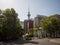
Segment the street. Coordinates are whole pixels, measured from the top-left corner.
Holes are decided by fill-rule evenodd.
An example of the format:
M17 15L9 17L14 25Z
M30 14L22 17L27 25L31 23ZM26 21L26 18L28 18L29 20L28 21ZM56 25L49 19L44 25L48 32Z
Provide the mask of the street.
M40 39L36 40L31 40L36 43L29 43L23 45L60 45L60 44L53 43L51 42L47 39Z
M0 45L60 45L60 44L58 44L51 42L47 39L36 39L34 40L18 40L10 42L4 42L6 43L0 42Z

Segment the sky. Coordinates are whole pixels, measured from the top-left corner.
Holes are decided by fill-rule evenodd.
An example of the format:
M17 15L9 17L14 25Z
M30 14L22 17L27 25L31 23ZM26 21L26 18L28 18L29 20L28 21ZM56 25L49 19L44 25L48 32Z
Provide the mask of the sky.
M22 21L25 21L23 20L27 19L28 9L29 8L31 16L31 18L33 18L37 16L38 14L48 16L55 14L60 14L60 0L0 0L0 9L5 10L3 9L10 8L14 8L18 14L18 18Z

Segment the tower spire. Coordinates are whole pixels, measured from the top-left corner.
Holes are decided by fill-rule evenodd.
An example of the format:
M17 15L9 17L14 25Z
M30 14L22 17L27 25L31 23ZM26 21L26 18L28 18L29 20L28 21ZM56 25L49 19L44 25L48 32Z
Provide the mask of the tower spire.
M31 14L30 16L30 11L28 6L28 19L29 21Z

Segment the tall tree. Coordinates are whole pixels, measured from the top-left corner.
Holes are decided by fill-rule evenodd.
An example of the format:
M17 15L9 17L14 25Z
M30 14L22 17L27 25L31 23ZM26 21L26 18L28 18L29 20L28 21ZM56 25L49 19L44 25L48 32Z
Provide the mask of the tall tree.
M52 36L55 37L56 33L55 35L56 31L59 31L60 30L59 26L60 28L60 20L56 19L58 18L54 16L50 17L49 17L42 19L42 20L40 24L43 30L50 35L51 38Z
M18 15L14 9L12 8L10 9L8 9L4 10L2 14L6 17L6 21L4 26L3 27L2 39L5 40L16 39L20 37L22 36L20 36L21 34L22 29L20 23L20 19L19 21L17 15L18 17ZM17 22L18 22L18 23L17 24Z

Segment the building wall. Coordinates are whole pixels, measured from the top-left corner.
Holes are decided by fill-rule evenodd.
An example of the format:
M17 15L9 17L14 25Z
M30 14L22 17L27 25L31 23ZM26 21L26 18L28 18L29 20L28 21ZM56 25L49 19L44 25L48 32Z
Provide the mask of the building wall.
M39 25L41 20L47 16L39 15L37 15L34 20L34 26L38 26Z
M25 34L28 33L31 28L33 28L33 21L31 20L25 20L24 22L24 26Z
M27 33L27 20L25 20L24 23L24 33Z

